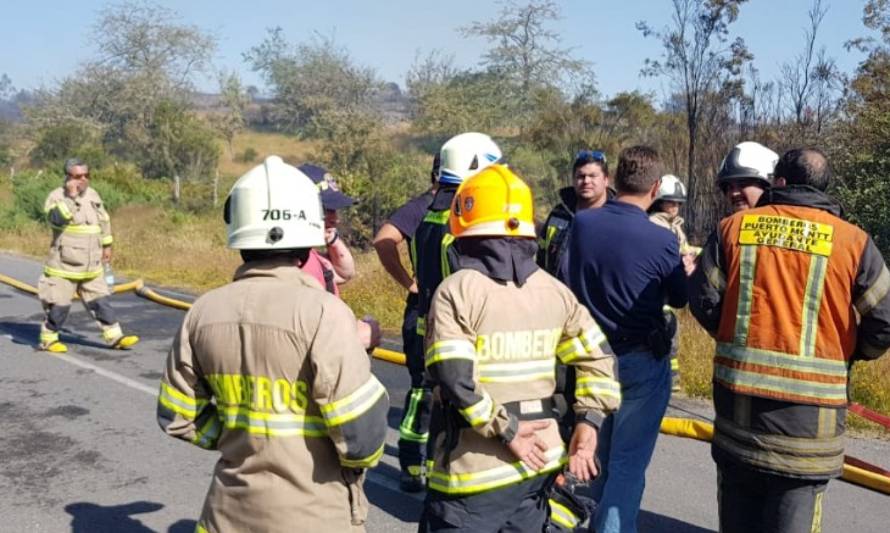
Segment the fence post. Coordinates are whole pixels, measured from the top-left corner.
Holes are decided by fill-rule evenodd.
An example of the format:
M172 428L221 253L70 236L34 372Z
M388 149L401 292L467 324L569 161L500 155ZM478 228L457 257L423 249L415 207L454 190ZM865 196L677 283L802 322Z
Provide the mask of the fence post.
M174 175L173 199L175 204L179 204L181 191L180 186L180 178L178 174Z
M219 175L219 171L220 170L216 169L214 178L213 183L213 194L212 198L213 202L213 206L216 207L218 203L218 197Z

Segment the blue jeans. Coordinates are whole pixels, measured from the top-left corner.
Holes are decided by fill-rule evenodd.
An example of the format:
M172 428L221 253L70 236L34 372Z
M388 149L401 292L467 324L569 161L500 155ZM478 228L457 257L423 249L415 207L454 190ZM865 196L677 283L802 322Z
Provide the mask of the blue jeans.
M597 454L603 470L592 486L593 496L598 503L596 514L592 522L593 528L597 533L636 533L636 524L645 483L645 472L651 459L660 427L671 393L670 361L667 357L657 359L648 351L643 352L637 351L618 355L619 378L622 394L622 402L619 410L606 418L599 433Z

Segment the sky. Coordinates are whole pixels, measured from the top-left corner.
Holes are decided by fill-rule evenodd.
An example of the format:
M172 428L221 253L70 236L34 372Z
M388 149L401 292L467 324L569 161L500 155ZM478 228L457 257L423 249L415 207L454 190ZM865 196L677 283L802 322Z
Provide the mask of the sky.
M457 29L474 21L493 21L501 7L490 0L375 0L255 0L251 2L227 0L155 1L177 13L181 21L209 31L219 39L215 66L239 72L245 85L255 85L265 92L261 78L242 61L242 53L263 40L269 27L281 26L289 43L307 40L316 32L330 37L347 49L357 63L374 68L382 79L404 85L405 75L417 56L438 49L453 56L457 67L477 67L487 46L485 40L462 37ZM670 23L671 0L558 0L563 18L550 26L560 35L563 47L572 48L575 56L592 62L600 92L607 97L621 91L636 89L651 93L659 100L665 97L668 85L662 80L639 76L645 58L658 58L661 53L659 42L636 31L635 22L646 21L657 29ZM3 0L0 8L4 35L0 47L0 74L7 73L16 89L51 87L96 54L88 37L102 7L116 3L105 0L52 0L30 1ZM789 61L802 49L810 0L749 0L742 8L738 21L732 27L733 35L742 35L755 57L754 62L764 80L777 78L782 62ZM843 43L851 38L869 34L860 21L865 0L822 0L830 8L817 38L844 72L852 72L863 58L862 53L845 51ZM201 89L214 91L216 83L209 78L198 82Z

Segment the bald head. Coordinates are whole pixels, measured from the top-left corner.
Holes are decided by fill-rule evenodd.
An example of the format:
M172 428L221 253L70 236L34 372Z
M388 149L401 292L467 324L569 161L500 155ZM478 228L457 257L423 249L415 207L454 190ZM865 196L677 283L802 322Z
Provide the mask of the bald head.
M787 151L779 160L775 168L774 175L776 179L783 179L787 185L808 185L823 191L827 190L831 177L831 169L825 154L816 148L800 148Z

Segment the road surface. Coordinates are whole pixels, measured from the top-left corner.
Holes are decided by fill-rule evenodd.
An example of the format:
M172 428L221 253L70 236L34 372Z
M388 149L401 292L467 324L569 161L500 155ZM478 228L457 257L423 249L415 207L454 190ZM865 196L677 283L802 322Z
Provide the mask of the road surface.
M100 341L97 328L79 304L74 305L62 335L70 350L65 356L52 355L34 350L42 314L37 299L0 283L0 441L0 531L20 532L131 533L155 532L184 533L193 531L217 455L165 436L155 421L156 391L170 341L184 314L131 295L113 295L113 303L125 330L139 334L143 341L131 352L108 351ZM715 470L706 443L661 435L648 475L639 530L693 533L717 530ZM381 464L369 474L366 490L373 507L366 527L370 533L415 531L421 505L420 497L398 492L397 428L408 380L405 368L375 360L373 370L389 390L392 403L386 452ZM890 523L890 496L838 481L830 483L825 503L824 531L886 532ZM890 467L890 442L870 439L848 439L848 454ZM36 286L40 263L9 255L0 255L0 272ZM708 403L675 399L671 413L709 417Z

